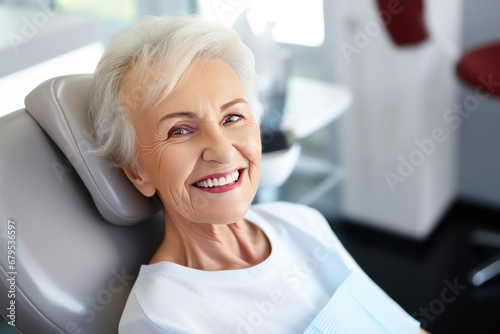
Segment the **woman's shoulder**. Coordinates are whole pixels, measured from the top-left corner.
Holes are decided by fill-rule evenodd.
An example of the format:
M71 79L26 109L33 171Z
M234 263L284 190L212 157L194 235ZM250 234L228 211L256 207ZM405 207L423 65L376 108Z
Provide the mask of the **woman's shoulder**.
M319 242L327 249L340 255L345 264L351 268L357 267L357 264L344 247L327 220L319 210L305 205L285 202L272 202L253 205L251 208L250 215L248 216L249 220L255 219L254 222L261 226L271 227L275 231L286 238L293 236L292 238L300 238L302 241L304 237L309 236L315 240L315 242Z

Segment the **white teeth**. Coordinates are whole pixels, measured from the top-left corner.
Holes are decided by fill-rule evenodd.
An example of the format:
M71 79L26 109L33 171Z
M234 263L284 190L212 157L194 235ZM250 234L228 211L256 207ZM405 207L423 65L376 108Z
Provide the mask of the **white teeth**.
M223 186L229 184L231 184L237 181L239 177L239 173L240 172L236 171L230 174L229 174L225 177L216 178L203 180L196 183L196 186L206 188L212 187Z
M227 178L221 177L219 179L219 186L223 186L227 184L226 179Z

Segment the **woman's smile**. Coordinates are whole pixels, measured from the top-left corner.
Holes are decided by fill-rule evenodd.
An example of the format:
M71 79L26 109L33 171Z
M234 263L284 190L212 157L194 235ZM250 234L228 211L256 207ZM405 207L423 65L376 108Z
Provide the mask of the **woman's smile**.
M232 172L224 174L215 174L195 183L195 187L205 192L217 194L220 193L228 192L240 187L242 182L243 178L244 169L238 169Z

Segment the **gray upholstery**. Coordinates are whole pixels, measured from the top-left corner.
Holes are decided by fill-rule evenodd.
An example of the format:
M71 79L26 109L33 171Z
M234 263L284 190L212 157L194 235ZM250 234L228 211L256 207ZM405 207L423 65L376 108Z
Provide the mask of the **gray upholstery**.
M158 210L159 206L152 200L141 195L130 182L124 182L124 175L120 170L109 168L103 160L88 152L93 146L93 140L90 131L88 113L88 92L91 79L90 75L75 75L56 78L44 82L30 93L25 100L26 109L47 133L63 152L71 163L90 192L97 207L103 216L110 222L120 225L127 225L143 221L148 216Z
M9 301L7 273L11 271L7 263L7 226L9 220L16 222L15 278L16 282L16 327L24 333L81 333L104 334L117 333L117 325L126 300L141 264L147 262L161 241L163 234L163 218L161 213L148 203L138 205L131 214L127 209L137 204L124 177L109 168L96 171L82 171L81 166L99 165L85 154L78 158L79 143L89 143L84 132L77 133L73 127L78 117L82 122L90 75L76 75L49 80L36 89L26 100L28 112L23 109L0 118L0 255L0 312L5 318ZM131 226L116 226L140 221L148 216L144 223Z

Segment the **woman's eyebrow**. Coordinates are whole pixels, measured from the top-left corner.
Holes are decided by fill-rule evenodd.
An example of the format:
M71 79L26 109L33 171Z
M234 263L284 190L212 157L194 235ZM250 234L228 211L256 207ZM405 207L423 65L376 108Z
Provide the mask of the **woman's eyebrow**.
M248 103L245 99L241 98L237 98L222 105L220 109L223 111L231 107L236 104L241 103Z
M196 116L197 115L193 112L189 111L181 111L177 112L169 113L161 117L158 123L160 123L168 119L176 118L180 118L184 117L189 118L195 118ZM245 99L241 98L237 98L233 100L226 103L221 106L221 111L223 111L239 103L248 103Z
M193 112L187 111L182 111L178 112L175 112L167 114L161 117L158 123L160 123L168 119L177 118L181 118L185 117L190 118L195 118L196 116L197 115Z

